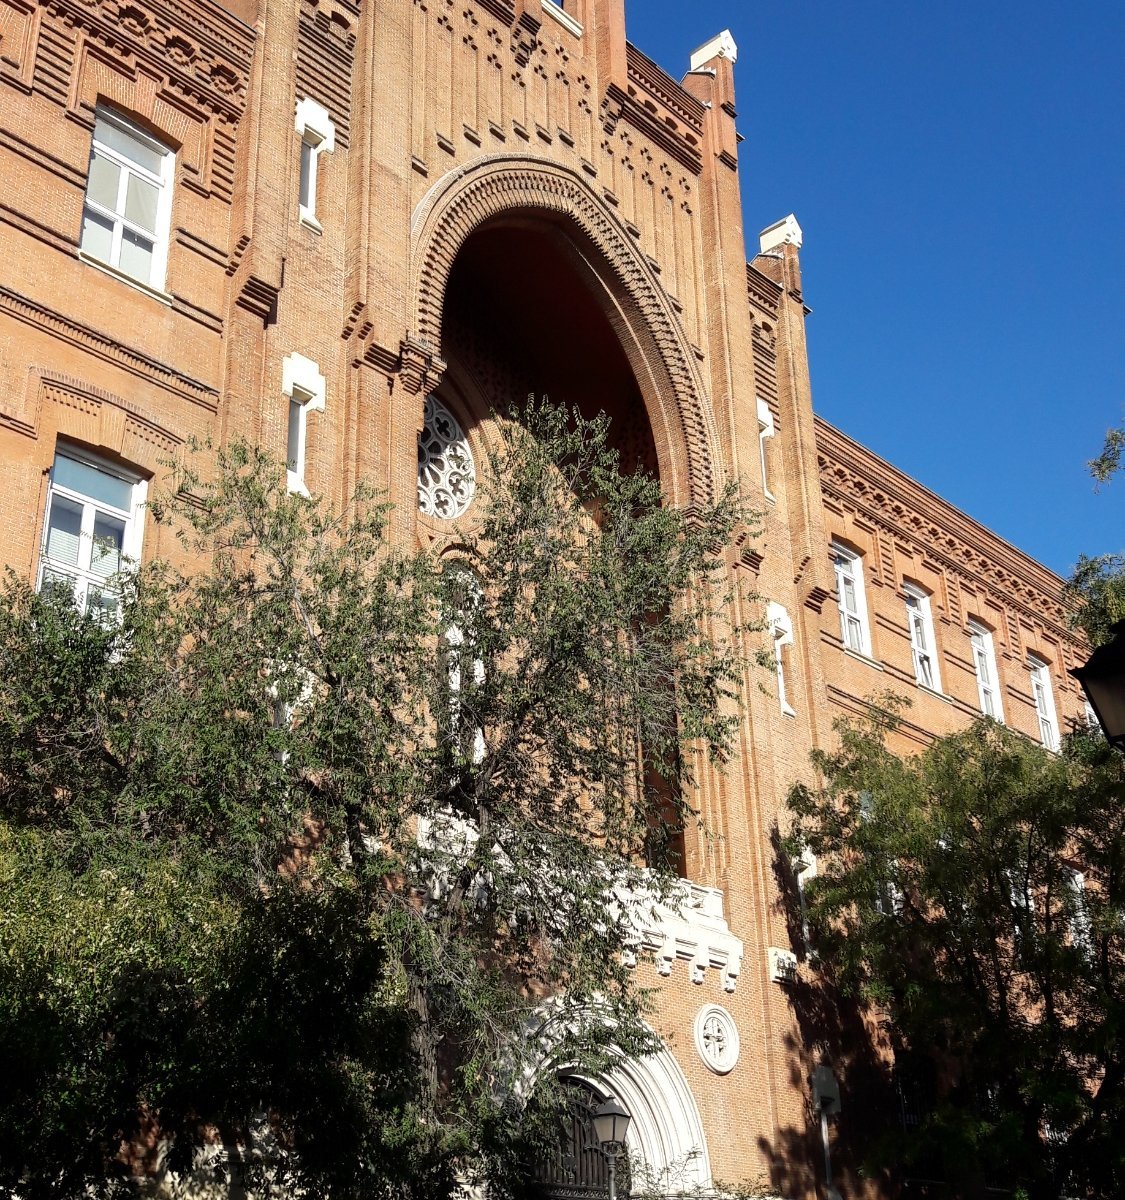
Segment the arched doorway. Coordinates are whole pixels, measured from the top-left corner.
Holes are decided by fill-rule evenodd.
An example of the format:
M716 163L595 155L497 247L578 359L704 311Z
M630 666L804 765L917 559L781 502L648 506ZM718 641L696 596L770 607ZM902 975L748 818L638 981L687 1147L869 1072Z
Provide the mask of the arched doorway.
M566 1081L571 1091L570 1103L560 1118L559 1140L556 1152L547 1154L537 1166L532 1193L537 1200L606 1200L610 1180L608 1161L594 1135L593 1113L605 1097L586 1081L570 1076ZM627 1154L622 1154L617 1161L617 1183L620 1196L628 1196L630 1191Z

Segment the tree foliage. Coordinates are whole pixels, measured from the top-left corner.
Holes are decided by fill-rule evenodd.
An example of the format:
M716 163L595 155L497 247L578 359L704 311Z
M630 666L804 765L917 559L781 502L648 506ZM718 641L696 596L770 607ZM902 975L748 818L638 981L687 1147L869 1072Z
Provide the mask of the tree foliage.
M123 581L122 623L109 628L10 578L0 601L0 1128L0 1194L32 1200L110 1193L146 1171L199 1169L201 1148L226 1146L251 1182L257 1172L309 1196L447 1196L457 1178L486 1181L499 1197L519 1190L538 1141L550 1137L562 1068L592 1071L652 1045L643 994L622 961L635 918L628 900L674 886L679 831L692 820L693 775L701 754L723 759L730 747L744 666L721 586L724 547L746 515L733 492L691 515L664 504L654 479L621 471L599 422L533 403L505 423L471 516L444 552L395 550L387 542L388 509L362 492L343 513L285 491L283 467L245 445L223 451L201 476L184 471L154 512L180 536L196 574L153 563Z
M793 847L815 852L820 872L808 887L808 912L821 967L848 994L874 1006L894 1046L901 1099L921 1120L911 1132L890 1132L874 1146L871 1167L901 1166L907 1175L946 1179L953 1196L984 1196L986 1184L1037 1200L1125 1195L1125 1151L1120 1136L1125 1110L1125 776L1120 755L1098 736L1074 734L1056 757L986 718L966 731L939 739L917 757L902 760L887 749L886 738L898 718L893 711L840 725L840 749L815 755L824 786L794 788L789 801L795 816Z

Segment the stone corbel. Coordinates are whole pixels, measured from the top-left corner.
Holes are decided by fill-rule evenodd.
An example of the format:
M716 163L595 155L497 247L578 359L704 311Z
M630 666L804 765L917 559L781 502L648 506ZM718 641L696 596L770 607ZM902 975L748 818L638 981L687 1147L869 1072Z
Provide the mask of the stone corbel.
M409 336L402 340L399 353L399 375L407 391L411 394L433 391L439 384L447 368L447 364L428 344L420 342Z

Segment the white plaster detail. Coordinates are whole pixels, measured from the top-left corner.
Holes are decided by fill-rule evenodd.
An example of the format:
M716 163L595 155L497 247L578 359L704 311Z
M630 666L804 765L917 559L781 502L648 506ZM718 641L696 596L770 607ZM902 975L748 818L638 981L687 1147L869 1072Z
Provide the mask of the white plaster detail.
M701 1058L708 1068L717 1074L728 1074L737 1063L740 1051L740 1040L736 1024L731 1013L719 1005L710 1004L702 1006L696 1016L693 1026L696 1048Z
M692 53L690 60L690 66L693 71L698 70L716 57L729 59L733 63L737 62L738 49L730 30L726 29L702 45Z
M763 230L760 235L760 251L764 254L776 249L784 244L792 244L799 250L803 244L803 233L793 213Z
M297 102L295 116L295 131L305 140L315 139L317 151L331 153L335 149L335 128L328 110L318 102L306 96Z
M679 880L671 894L661 897L656 891L638 890L618 894L620 902L628 908L634 936L623 952L623 961L630 966L636 965L638 949L652 954L658 975L669 977L677 960L690 962L690 978L693 983L703 984L708 968L720 970L724 992L733 993L740 975L744 949L742 940L731 933L723 913L723 892L719 890Z
M475 465L471 449L456 418L435 396L429 395L425 402L423 427L418 438L418 506L423 515L454 520L467 510L475 493Z
M541 0L542 10L576 37L582 37L584 27L578 20L564 10L558 0Z
M326 398L326 381L318 366L314 361L299 353L292 353L282 361L282 393L292 398L297 393L301 393L306 398L302 401L309 411L324 411Z
M770 946L768 952L770 979L772 983L787 984L796 982L797 978L798 967L796 955L790 950Z
M784 606L772 601L767 604L767 622L771 633L780 710L787 716L797 716L789 701L788 688L783 653L785 647L794 645L794 635L792 621Z

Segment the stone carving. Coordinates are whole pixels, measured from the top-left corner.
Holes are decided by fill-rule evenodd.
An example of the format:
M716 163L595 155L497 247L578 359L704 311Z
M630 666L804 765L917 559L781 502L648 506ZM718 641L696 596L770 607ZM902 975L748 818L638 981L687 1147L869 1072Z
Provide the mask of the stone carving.
M468 509L475 493L475 464L471 450L458 421L435 396L429 395L425 402L423 427L418 439L418 502L420 511L427 516L450 520L459 517Z
M694 1023L694 1036L697 1050L706 1066L717 1074L728 1074L737 1063L740 1050L740 1041L737 1027L731 1014L719 1005L709 1004L699 1010Z

